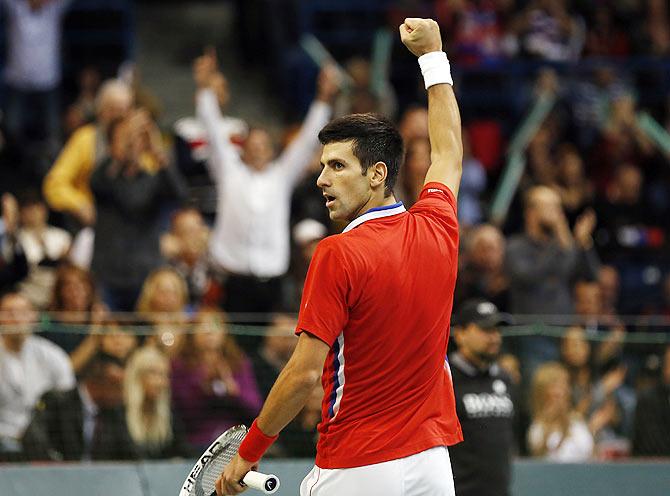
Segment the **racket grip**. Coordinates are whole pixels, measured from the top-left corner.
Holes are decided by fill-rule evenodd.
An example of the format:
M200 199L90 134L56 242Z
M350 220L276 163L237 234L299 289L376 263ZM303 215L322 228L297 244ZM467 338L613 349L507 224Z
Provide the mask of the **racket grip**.
M245 476L242 482L249 487L263 492L266 494L272 494L277 491L280 485L280 482L278 477L272 474L268 475L253 471L249 471Z

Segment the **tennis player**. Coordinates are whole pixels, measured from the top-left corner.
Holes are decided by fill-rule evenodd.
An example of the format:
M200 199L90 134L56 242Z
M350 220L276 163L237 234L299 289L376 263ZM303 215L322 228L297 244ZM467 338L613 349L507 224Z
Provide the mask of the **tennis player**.
M272 389L263 408L232 462L225 468L217 483L218 495L238 494L245 489L239 482L256 464L281 431L300 411L321 375L324 395L315 466L301 484L301 496L382 496L454 495L454 484L447 447L462 440L449 368L445 360L457 267L458 229L455 204L461 175L462 150L460 117L447 58L443 51L439 27L433 20L411 18L399 26L402 41L418 58L428 92L431 163L419 201L408 211L394 198L393 188L403 156L402 138L390 122L368 114L347 116L330 122L318 135L324 147L321 159L322 171L318 179L331 219L350 221L343 233L320 241L307 274L296 332L299 336L297 348Z

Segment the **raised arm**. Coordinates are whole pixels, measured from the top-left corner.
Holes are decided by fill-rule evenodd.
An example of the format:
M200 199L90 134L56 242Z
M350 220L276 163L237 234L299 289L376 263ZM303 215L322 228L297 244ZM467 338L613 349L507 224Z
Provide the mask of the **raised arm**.
M287 147L277 160L279 165L284 168L287 180L294 184L298 182L306 168L310 165L319 146L318 133L328 122L332 113L332 103L340 88L339 78L336 69L331 66L325 66L318 75L316 97L312 104L297 136Z
M462 147L460 114L454 93L448 60L442 49L441 35L437 23L430 19L407 18L400 28L401 40L413 54L418 57L428 93L429 133L431 148L431 165L428 169L424 183L437 182L444 184L457 196L462 172Z
M214 51L210 49L203 55L197 58L194 63L193 70L194 79L198 88L196 96L196 115L205 127L211 153L207 165L214 179L217 180L226 167L230 167L232 162L239 161L239 155L230 142L228 137L221 134L219 124L222 116L217 97L211 85L215 77L222 77L217 68L216 57Z

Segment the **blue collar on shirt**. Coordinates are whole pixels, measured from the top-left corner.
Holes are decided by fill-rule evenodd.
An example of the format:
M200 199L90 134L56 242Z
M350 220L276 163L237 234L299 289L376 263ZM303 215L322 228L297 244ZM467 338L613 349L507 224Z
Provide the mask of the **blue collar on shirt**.
M343 231L344 233L349 231L369 220L392 216L407 212L402 202L401 201L391 205L371 208L363 214L356 218L347 225Z

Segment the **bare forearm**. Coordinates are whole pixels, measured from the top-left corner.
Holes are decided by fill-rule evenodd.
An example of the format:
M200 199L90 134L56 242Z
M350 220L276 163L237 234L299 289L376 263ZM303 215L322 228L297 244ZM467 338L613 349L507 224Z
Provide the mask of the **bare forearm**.
M258 418L258 426L266 435L273 436L277 434L301 411L319 379L319 373L301 370L290 362L281 373L269 394Z
M461 121L458 107L452 86L448 84L439 84L432 86L428 89L429 107L429 134L431 146L431 165L426 175L425 183L436 181L448 185L457 196L462 168L462 154Z

